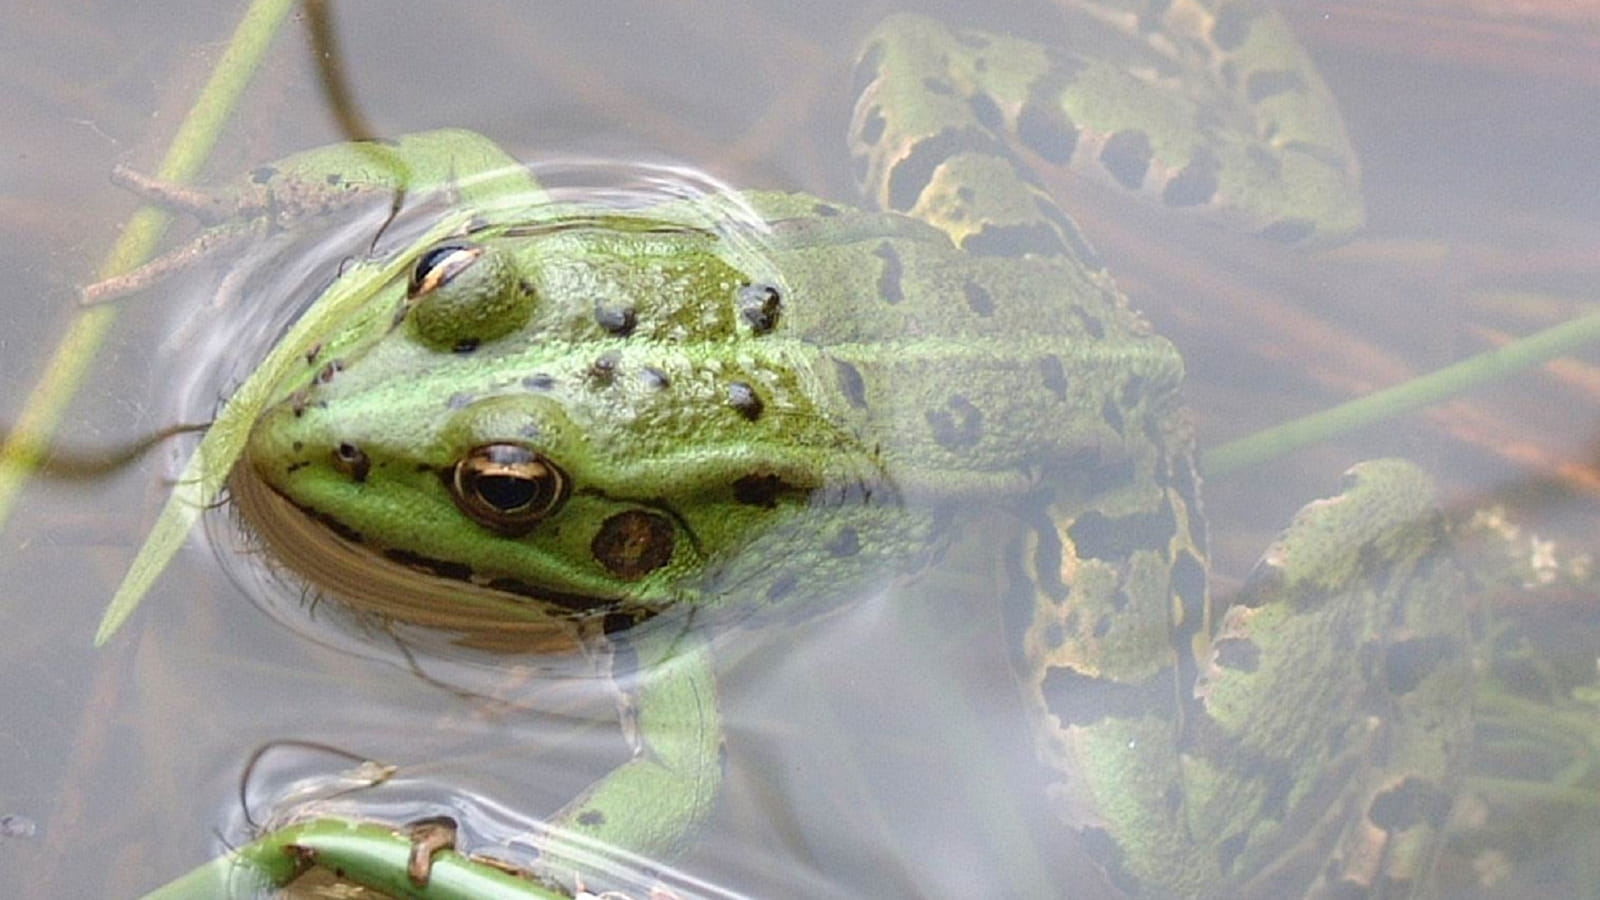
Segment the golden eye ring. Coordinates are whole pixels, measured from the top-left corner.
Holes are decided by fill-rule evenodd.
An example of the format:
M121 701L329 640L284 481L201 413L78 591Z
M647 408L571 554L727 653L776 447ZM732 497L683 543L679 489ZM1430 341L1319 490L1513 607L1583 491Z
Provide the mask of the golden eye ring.
M501 535L514 537L528 533L539 523L560 509L570 494L570 482L564 472L544 456L522 445L513 443L495 443L474 447L449 469L447 481L453 501L461 511L475 522Z

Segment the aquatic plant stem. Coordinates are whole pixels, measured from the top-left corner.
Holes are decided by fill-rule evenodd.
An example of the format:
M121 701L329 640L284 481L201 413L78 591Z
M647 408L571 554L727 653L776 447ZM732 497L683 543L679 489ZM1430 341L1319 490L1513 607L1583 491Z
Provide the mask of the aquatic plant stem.
M118 313L115 304L82 309L73 319L0 448L0 525L4 524L27 477L37 468L65 409L77 391ZM156 173L160 179L177 183L194 178L204 164L244 90L296 0L252 0L210 78L174 136L171 147ZM148 205L134 214L98 271L101 279L129 271L151 256L170 221L170 213Z
M1205 452L1201 473L1208 478L1219 478L1307 446L1439 401L1550 360L1584 346L1600 342L1600 312L1585 315L1390 388L1255 433Z
M282 887L314 864L342 873L347 879L391 896L430 900L560 900L565 896L488 864L473 861L452 850L435 852L427 883L418 885L406 875L411 843L408 837L388 827L327 818L318 819L279 829L196 868L183 877L145 895L144 900L206 900L221 896L254 896L268 886Z

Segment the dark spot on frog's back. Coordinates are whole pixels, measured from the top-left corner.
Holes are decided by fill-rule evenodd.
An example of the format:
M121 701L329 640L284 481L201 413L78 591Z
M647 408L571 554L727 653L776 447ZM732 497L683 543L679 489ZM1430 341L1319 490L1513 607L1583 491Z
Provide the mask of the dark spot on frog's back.
M846 361L833 357L835 372L841 392L852 407L859 409L865 408L867 404L864 380L858 368Z
M1073 314L1089 337L1095 340L1102 340L1106 333L1104 323L1098 318L1080 307L1074 307Z
M591 551L595 559L613 575L626 580L638 579L670 562L675 544L674 526L662 515L641 510L629 510L609 517L601 526L591 543Z
M1135 551L1150 550L1164 553L1177 529L1177 522L1170 501L1164 499L1161 506L1154 511L1114 517L1092 510L1082 515L1069 527L1068 532L1079 557L1121 561Z
M1455 656L1458 651L1454 641L1442 635L1432 635L1393 643L1386 648L1385 674L1388 690L1394 695L1404 695L1414 690L1445 661Z
M1128 409L1135 407L1145 395L1148 385L1148 381L1143 375L1132 375L1124 383L1120 391L1120 398L1122 407Z
M963 289L968 307L977 315L981 317L989 317L993 315L994 309L994 303L991 294L981 285L970 279L965 282Z
M1245 639L1223 639L1217 641L1213 646L1216 664L1224 668L1247 673L1252 673L1258 670L1261 657L1260 647L1252 641Z
M1261 768L1257 776L1266 783L1267 789L1262 801L1261 810L1269 818L1280 819L1286 814L1289 796L1296 783L1282 760L1263 761L1256 764Z
M1003 114L998 105L988 93L979 91L969 97L969 107L975 119L989 129L995 131L1000 131L1004 126Z
M858 61L853 71L851 90L853 97L858 96L878 77L885 53L885 46L880 40L867 48Z
M1247 845L1249 836L1247 832L1237 832L1220 842L1217 850L1219 871L1225 874L1231 874L1236 861Z
M854 528L847 526L841 528L825 546L830 555L837 558L851 557L860 551L860 541L858 533Z
M1052 84L1039 84L1033 88L1018 114L1016 123L1017 135L1023 144L1047 162L1056 165L1063 165L1069 162L1076 150L1080 134L1079 128L1062 108L1059 102L1059 90Z
M955 93L955 89L949 82L942 79L931 77L926 77L923 81L923 87L931 94L942 96L953 96Z
M1042 382L1046 389L1059 398L1065 399L1068 383L1064 367L1059 357L1052 354L1039 359L1039 371Z
M968 235L960 244L964 251L975 256L1010 258L1019 258L1032 255L1039 256L1061 256L1066 249L1056 228L1043 224L1017 225L997 225L985 224L978 232Z
M1256 145L1245 148L1250 162L1260 170L1260 176L1271 179L1278 179L1283 176L1282 161L1267 149Z
M892 304L901 302L904 298L902 282L903 265L898 252L890 242L884 240L872 251L882 262L877 287L880 299Z
M606 353L597 357L590 365L587 374L590 380L600 385L609 384L614 381L619 360L619 356L614 353Z
M1097 618L1091 630L1092 637L1098 641L1103 640L1109 635L1112 625L1112 617L1108 614ZM1118 612L1126 606L1126 599L1114 603Z
M1064 727L1093 725L1108 718L1131 718L1167 710L1171 706L1170 683L1171 673L1159 674L1139 685L1086 675L1066 666L1050 666L1040 686L1047 709Z
M866 114L865 119L857 136L860 142L869 146L874 145L880 140L886 128L886 121L882 114L880 107L874 106Z
M1443 826L1451 806L1451 795L1438 786L1413 775L1375 796L1367 814L1371 822L1386 831L1405 830L1425 822L1435 828Z
M597 303L594 312L595 321L607 334L618 337L626 337L632 334L637 324L637 314L633 308L605 305Z
M646 385L653 389L660 390L671 386L671 379L665 371L652 366L644 366L640 372L640 378Z
M1101 417L1105 423L1118 433L1122 433L1125 423L1122 407L1118 403L1115 397L1107 397L1101 406Z
M1144 132L1136 130L1125 130L1111 135L1103 146L1099 158L1101 164L1114 180L1129 190L1137 190L1142 186L1150 165L1153 151L1148 137Z
M752 334L759 336L770 333L778 323L782 307L781 296L776 287L765 284L747 284L739 288L736 297L736 305L740 316L750 327Z
M1170 181L1163 190L1162 200L1168 207L1181 208L1202 205L1211 201L1219 188L1219 177L1220 163L1214 153L1205 148L1201 148L1182 171Z
M798 585L798 577L793 573L785 573L776 578L768 588L765 599L770 603L775 603L782 600L791 594Z
M730 406L748 421L755 422L760 418L764 410L764 403L751 385L741 381L729 382L727 389L727 399Z
M958 153L969 152L1006 158L1007 150L996 138L975 125L969 128L947 129L916 144L912 149L891 171L888 182L888 205L891 211L906 212L913 208L940 165Z
M983 434L983 416L980 410L961 394L952 394L944 409L930 409L925 413L932 432L934 440L943 447L950 450L962 450L976 446Z
M1211 28L1211 39L1221 50L1230 51L1237 49L1248 36L1252 19L1257 13L1249 8L1248 4L1241 3L1225 4L1218 12Z

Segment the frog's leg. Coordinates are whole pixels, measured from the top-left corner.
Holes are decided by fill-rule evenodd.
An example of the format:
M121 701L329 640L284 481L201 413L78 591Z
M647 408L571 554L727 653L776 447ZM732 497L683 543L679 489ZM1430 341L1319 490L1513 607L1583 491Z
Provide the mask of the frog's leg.
M631 689L619 685L619 710L633 756L590 787L555 815L538 864L542 876L569 889L579 880L613 882L619 856L626 855L635 866L674 856L714 807L722 776L722 742L711 653L698 634L655 627L642 636L626 635L611 640L617 653L635 658L626 668L637 674Z
M1249 832L1230 834L1237 872L1254 872L1247 885L1251 896L1281 896L1287 885L1310 885L1310 896L1406 896L1426 883L1472 737L1472 640L1463 599L1472 584L1458 561L1429 476L1410 463L1389 459L1361 463L1345 474L1338 495L1308 504L1271 546L1220 621L1195 691L1199 723L1195 740L1228 745L1228 756L1191 751L1186 757L1188 784L1238 785L1224 770L1250 758L1283 779L1287 790L1274 817L1265 806ZM1190 791L1190 816L1193 823L1243 821L1221 813L1233 801L1217 790L1210 796Z
M1022 558L1024 580L1035 585L1033 619L1023 637L1027 694L1038 712L1041 756L1055 770L1050 799L1116 884L1132 896L1401 896L1427 873L1470 736L1471 678L1466 623L1460 602L1467 580L1453 559L1427 476L1410 464L1386 459L1354 468L1338 496L1309 504L1273 546L1206 642L1186 640L1182 597L1197 590L1195 561L1178 549L1166 580L1149 545L1117 556L1094 548L1105 543L1104 513L1053 509ZM1159 605L1173 598L1171 643L1164 653L1147 648L1166 627Z
M239 182L217 189L185 187L145 176L121 166L114 171L113 181L154 204L191 215L207 227L189 243L126 273L84 287L79 298L85 304L108 302L144 289L198 261L229 252L252 240L368 204L389 203L396 207L406 196L419 197L445 190L451 203L462 203L486 210L526 208L545 196L527 169L482 135L462 130L440 130L403 136L392 141L335 144L298 153L256 169Z
M1099 21L1082 17L1076 28L1095 32L1073 43L1105 58L1003 36L949 28L933 20L907 15L890 17L870 37L857 68L858 99L850 134L858 181L879 206L932 221L973 254L1071 251L1090 261L1077 230L1033 180L1024 161L1064 166L1169 208L1197 210L1236 229L1291 243L1340 240L1360 226L1363 217L1358 168L1337 110L1326 87L1278 15L1259 3L1227 3L1214 10L1192 0L1167 3L1156 22L1132 12L1103 11ZM1128 25L1132 35L1107 26Z
M1009 595L1018 651L1017 670L1027 704L1033 709L1038 756L1051 771L1047 792L1052 806L1076 834L1082 847L1128 896L1146 896L1155 884L1177 896L1205 896L1202 888L1215 873L1204 833L1194 834L1184 814L1183 732L1186 701L1180 686L1194 684L1207 630L1208 603L1204 524L1200 519L1188 429L1175 423L1146 445L1097 472L1063 472L1051 477L1052 493L1031 516L1026 538L1009 567L1014 576ZM1110 491L1074 485L1105 485L1108 472L1121 473ZM1173 872L1189 882L1173 883Z

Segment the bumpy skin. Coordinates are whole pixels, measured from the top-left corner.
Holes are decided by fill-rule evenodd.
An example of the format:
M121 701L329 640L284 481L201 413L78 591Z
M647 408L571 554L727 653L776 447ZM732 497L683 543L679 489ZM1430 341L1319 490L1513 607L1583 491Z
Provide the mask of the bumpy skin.
M867 212L797 194L748 193L739 208L718 197L620 214L554 205L474 134L444 133L408 138L418 172L494 173L478 224L440 246L412 249L414 271L312 352L256 426L235 488L248 516L267 521L286 500L320 526L293 546L301 562L358 549L391 570L340 589L389 613L438 622L442 603L557 643L629 640L650 675L623 709L637 755L558 815L558 828L651 856L671 852L713 805L720 761L714 682L695 629L757 612L755 622L813 613L927 563L974 510L1005 509L1018 525L1006 593L974 604L1012 608L1018 665L1060 811L1119 886L1135 896L1231 896L1403 892L1424 869L1464 740L1465 636L1454 598L1460 588L1424 476L1402 463L1369 464L1340 498L1312 505L1268 556L1251 591L1213 618L1190 437L1176 406L1182 360L1128 308L1069 219L1033 185L1017 151L1091 170L1173 207L1210 209L1274 238L1309 241L1349 232L1360 220L1353 159L1325 90L1275 16L1251 4L1170 3L1138 16L1108 4L1087 7L1086 27L1147 26L1119 40L1136 70L907 16L890 19L865 44L851 144L868 194L890 211ZM545 867L558 880L595 868L572 843L554 839Z

